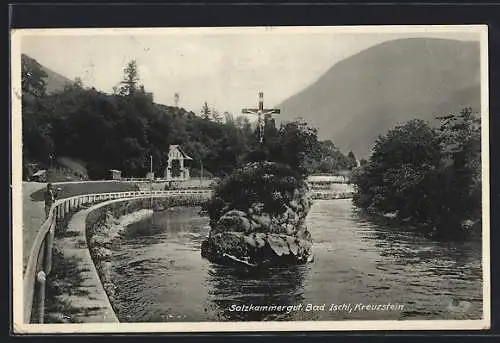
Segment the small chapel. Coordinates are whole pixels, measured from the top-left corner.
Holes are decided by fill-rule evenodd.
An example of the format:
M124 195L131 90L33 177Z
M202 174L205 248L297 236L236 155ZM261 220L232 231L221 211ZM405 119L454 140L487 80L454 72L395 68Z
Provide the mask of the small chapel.
M189 169L185 165L185 161L194 160L184 152L179 145L169 145L168 164L166 170L165 168L164 176L167 181L182 181L189 180L190 176L189 173Z

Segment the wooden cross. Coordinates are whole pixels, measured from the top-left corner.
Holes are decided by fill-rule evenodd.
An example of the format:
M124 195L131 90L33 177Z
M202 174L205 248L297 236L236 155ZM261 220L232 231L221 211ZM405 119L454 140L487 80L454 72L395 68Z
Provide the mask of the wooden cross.
M263 98L264 94L263 92L259 92L259 107L256 109L252 109L246 108L242 109L242 113L245 114L257 114L258 118L259 135L260 143L262 143L264 134L265 120L263 120L263 115L265 119L266 118L272 114L279 114L281 110L277 109L264 109Z

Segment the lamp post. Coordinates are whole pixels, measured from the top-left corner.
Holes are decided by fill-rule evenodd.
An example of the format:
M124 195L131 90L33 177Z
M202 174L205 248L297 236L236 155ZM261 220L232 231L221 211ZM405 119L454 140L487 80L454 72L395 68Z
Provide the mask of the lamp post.
M200 169L201 167L200 176L200 185L204 184L203 183L203 162L201 159L201 165Z
M152 209L153 201L153 193L152 195L153 187L153 158L151 154L150 157L150 206Z
M45 178L46 178L46 181L49 181L51 177L49 176L54 173L52 172L54 156L51 152L49 155L49 169L47 170Z

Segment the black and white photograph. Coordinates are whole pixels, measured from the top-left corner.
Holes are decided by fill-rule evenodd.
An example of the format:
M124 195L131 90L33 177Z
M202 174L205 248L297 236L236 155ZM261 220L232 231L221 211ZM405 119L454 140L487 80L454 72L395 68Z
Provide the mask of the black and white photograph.
M487 25L377 26L64 29L20 29L11 31L13 224L12 229L14 331L20 333L391 330L478 330L490 328L488 73Z

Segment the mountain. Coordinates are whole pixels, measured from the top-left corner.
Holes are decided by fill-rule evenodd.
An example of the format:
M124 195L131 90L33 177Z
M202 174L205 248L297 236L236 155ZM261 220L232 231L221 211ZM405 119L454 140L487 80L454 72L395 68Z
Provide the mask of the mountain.
M321 139L330 139L344 152L353 151L358 158L367 158L377 136L385 133L399 123L415 118L419 118L433 122L435 116L458 112L465 107L472 107L474 111L480 112L480 53L479 42L470 42L442 39L420 38L411 38L389 41L376 45L335 64L313 84L280 104L281 114L275 118L279 122L301 117L319 130L318 134Z
M42 66L42 68L45 72L47 74L47 78L45 79L46 83L46 87L47 93L54 93L60 91L62 91L66 85L69 85L74 83L75 82L71 80L62 75L55 72L44 66Z
M75 82L68 78L58 73L53 71L45 66L41 64L33 58L23 53L22 57L24 61L29 64L36 65L41 68L41 70L45 72L47 76L44 78L46 90L48 94L54 93L63 90L66 85L72 84Z

